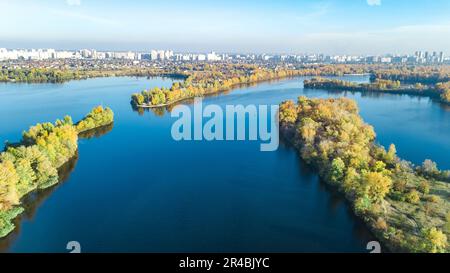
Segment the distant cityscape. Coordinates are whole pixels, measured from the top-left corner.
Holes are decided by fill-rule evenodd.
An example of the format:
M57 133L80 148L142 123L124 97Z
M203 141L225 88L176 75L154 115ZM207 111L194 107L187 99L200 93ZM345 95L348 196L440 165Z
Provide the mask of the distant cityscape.
M254 61L277 62L302 63L357 64L392 64L437 64L450 63L450 57L446 57L443 52L437 52L417 51L412 55L401 55L391 54L372 56L350 55L301 54L237 54L217 53L213 51L206 53L176 53L172 50L152 50L148 52L118 51L98 51L94 49L85 49L69 51L67 50L43 49L12 49L0 48L0 61L19 60L52 60L63 59L86 60L126 60L138 62L142 60L155 61L182 61L190 62L194 61L203 62L234 61Z

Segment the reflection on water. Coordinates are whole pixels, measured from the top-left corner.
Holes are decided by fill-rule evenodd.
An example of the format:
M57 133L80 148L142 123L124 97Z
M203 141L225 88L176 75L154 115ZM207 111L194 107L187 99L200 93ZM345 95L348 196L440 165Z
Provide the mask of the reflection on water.
M74 157L73 157L58 169L59 183L51 187L45 189L33 191L27 195L21 200L22 206L25 209L23 213L17 217L14 221L16 228L6 237L0 239L0 252L5 252L15 240L21 231L21 225L22 221L32 221L39 207L52 193L69 179L70 175L75 168L79 157L78 150ZM79 134L79 138L86 139L97 138L109 133L113 129L114 123L89 130Z
M327 204L330 212L338 213L338 212L344 205L346 209L346 214L348 218L352 220L353 224L352 229L352 234L362 242L368 242L374 240L376 240L375 237L363 221L354 214L351 203L339 192L336 189L336 188L317 177L318 170L317 170L312 166L309 165L302 159L300 154L296 148L287 140L281 135L280 138L280 147L287 148L295 152L299 163L298 170L299 168L299 174L303 177L316 177L318 180L317 186L321 192L326 192L329 197ZM305 179L305 181L309 181L312 179Z
M85 139L98 138L108 133L113 129L114 125L114 123L112 123L110 124L96 128L80 133L79 136L80 138Z
M133 111L138 113L141 117L146 112L151 112L157 116L159 117L163 117L166 113L171 113L172 111L177 105L192 104L194 103L194 98L187 98L187 99L180 101L174 103L166 106L158 107L147 108L139 107L135 106L134 104L130 102L131 107ZM225 95L231 92L230 90L226 91L223 91L223 92L207 94L204 96L205 98L212 97L216 97L221 95Z
M413 99L422 100L428 101L429 100L440 107L446 111L450 111L450 104L442 102L439 98L434 97L430 97L426 95L414 94L398 94L385 92L365 91L364 92L358 91L354 91L322 89L304 89L305 95L312 95L318 92L325 92L326 94L335 96L336 95L345 96L345 97L358 95L362 98L366 98L381 99L387 96L398 96L400 97L405 96L406 98Z
M58 169L59 182L53 186L45 189L33 191L27 195L21 200L22 204L20 205L25 209L23 213L17 217L14 221L16 227L9 235L4 238L0 238L0 253L7 251L12 243L14 242L21 231L21 223L24 221L32 221L37 211L40 206L56 189L60 187L69 179L71 173L75 168L79 157L78 150L74 157Z

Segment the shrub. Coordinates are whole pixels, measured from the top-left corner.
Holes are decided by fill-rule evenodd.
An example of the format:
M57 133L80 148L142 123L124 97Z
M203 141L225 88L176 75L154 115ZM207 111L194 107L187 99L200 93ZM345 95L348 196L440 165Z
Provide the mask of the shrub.
M410 192L406 194L406 201L410 203L415 204L419 203L420 199L420 198L419 194L417 190L414 189L410 191Z
M428 194L430 190L430 186L429 182L425 181L423 181L419 184L418 189L419 191L424 194Z
M375 228L382 231L386 231L388 228L388 226L386 222L383 218L379 217L375 223Z
M428 201L432 203L438 203L442 200L441 199L439 196L435 195L431 195L427 198L427 202Z
M445 252L445 250L447 246L447 238L445 234L441 231L434 227L430 228L426 228L421 231L422 242L421 240L420 250L424 252L431 253L438 253Z

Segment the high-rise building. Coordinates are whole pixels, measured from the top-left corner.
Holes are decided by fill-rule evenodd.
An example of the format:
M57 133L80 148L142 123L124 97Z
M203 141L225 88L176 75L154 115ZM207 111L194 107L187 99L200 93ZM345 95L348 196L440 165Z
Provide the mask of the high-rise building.
M90 50L86 49L82 49L80 52L81 56L84 58L91 58L92 56L92 52Z
M151 50L150 57L151 60L153 61L158 59L158 54L156 50Z
M173 51L169 50L165 51L164 52L164 58L166 59L170 59L172 58L174 54Z
M206 57L208 61L218 61L220 60L220 56L216 55L216 54L213 50L210 54L209 52Z
M162 61L163 60L165 59L165 54L164 50L161 50L157 51L157 59Z
M445 53L441 52L439 54L439 60L438 58L439 62L439 63L443 63L444 61L444 54Z

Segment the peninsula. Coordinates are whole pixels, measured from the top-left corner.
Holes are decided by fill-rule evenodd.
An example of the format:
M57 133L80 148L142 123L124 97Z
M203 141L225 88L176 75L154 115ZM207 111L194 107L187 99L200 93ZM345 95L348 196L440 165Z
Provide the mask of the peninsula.
M16 144L7 144L4 152L0 153L0 238L4 237L14 230L15 226L13 220L25 210L21 205L21 199L28 194L36 190L41 190L53 186L59 182L58 170L72 158L76 155L78 148L78 140L79 134L100 127L113 123L114 116L111 109L98 106L91 111L88 115L75 125L70 116L66 116L61 120L57 119L55 123L40 123L32 127L27 131L23 133L22 140Z
M346 91L369 92L378 92L396 94L405 94L419 96L425 96L436 99L444 103L450 104L450 81L433 84L424 85L419 82L412 84L403 84L398 80L393 80L374 78L372 76L372 83L357 83L333 79L318 78L314 78L310 80L304 80L304 88L315 89L338 90Z
M281 103L279 113L281 135L296 147L304 160L318 170L321 178L341 192L350 201L356 214L365 221L376 237L393 252L450 252L447 239L450 235L450 205L448 201L450 194L450 171L440 171L434 162L427 160L419 167L397 157L395 145L391 144L388 150L376 143L374 128L362 121L356 102L347 98L331 99L309 99L305 97L299 97L297 103L289 101Z

